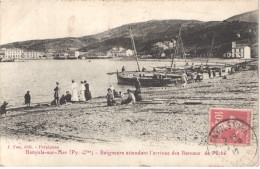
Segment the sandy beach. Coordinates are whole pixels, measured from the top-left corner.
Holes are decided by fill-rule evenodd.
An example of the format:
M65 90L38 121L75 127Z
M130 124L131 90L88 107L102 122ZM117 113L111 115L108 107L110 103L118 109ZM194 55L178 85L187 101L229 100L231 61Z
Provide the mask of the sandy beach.
M144 100L153 100L154 104L138 103L134 105L118 105L111 107L107 107L105 97L94 98L93 100L88 102L63 105L59 107L54 107L42 105L32 108L22 108L9 110L6 117L3 115L0 119L0 135L12 139L20 139L28 141L47 140L57 142L74 142L97 143L121 143L126 141L137 140L147 142L166 142L171 141L177 144L185 141L185 143L194 143L200 145L206 145L209 131L209 108L222 108L253 109L253 129L257 130L258 108L258 70L250 70L253 67L249 67L249 70L242 71L227 75L227 79L220 77L204 80L200 82L188 84L184 89L181 85L155 88L142 88L142 96Z

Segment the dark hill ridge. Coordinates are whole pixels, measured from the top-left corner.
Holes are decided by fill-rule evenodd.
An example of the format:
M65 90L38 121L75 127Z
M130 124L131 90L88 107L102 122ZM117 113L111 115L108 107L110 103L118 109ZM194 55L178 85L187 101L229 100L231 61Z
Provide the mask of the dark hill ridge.
M253 11L251 12L239 15L229 18L223 22L219 21L203 22L195 20L155 20L124 25L104 32L93 35L80 37L71 37L55 39L37 40L9 43L0 47L12 47L35 50L42 51L46 51L49 49L60 51L70 47L78 48L82 51L86 51L90 55L106 55L106 52L114 46L121 46L125 48L131 48L131 41L129 35L129 26L131 27L135 40L138 53L150 54L152 45L157 42L164 41L169 41L176 38L176 37L182 24L182 38L186 52L193 53L196 51L199 55L203 55L208 52L209 52L213 37L214 35L214 52L215 56L219 57L231 48L231 41L239 41L252 44L257 42L258 30L258 22L252 22L252 19L259 11ZM240 38L236 35L240 33Z
M259 19L258 14L259 13L258 10L254 10L254 11L247 12L242 14L236 15L227 19L226 20L230 22L233 21L238 21L251 22L255 22L257 23Z

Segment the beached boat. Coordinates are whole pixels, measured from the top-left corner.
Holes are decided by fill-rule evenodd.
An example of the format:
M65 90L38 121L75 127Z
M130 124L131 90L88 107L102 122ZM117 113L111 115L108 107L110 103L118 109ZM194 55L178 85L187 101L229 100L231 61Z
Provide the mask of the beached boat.
M133 72L128 71L130 72L117 72L117 74L118 84L125 85L135 85L136 83L136 79L138 78L141 84L141 86L146 87L157 87L164 86L168 84L173 83L171 79L172 78L163 77L161 78L154 74L146 72L137 72L131 71Z
M14 62L16 61L12 58L0 58L0 62Z

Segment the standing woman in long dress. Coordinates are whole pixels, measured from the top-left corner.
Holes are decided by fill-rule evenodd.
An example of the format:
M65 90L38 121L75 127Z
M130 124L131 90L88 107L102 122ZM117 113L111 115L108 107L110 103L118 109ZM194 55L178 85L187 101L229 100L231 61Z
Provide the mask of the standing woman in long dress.
M78 93L77 88L78 87L77 83L73 80L72 81L72 94L71 101L74 102L79 101L78 97Z
M85 91L86 89L84 84L82 80L81 82L80 91L80 101L86 101L85 95Z

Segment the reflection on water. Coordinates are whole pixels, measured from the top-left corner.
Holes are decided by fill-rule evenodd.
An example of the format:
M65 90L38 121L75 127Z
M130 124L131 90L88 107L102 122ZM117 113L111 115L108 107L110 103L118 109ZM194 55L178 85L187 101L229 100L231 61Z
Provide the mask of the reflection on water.
M0 63L0 101L2 102L5 100L9 102L9 105L20 105L24 103L24 95L28 89L29 90L32 98L31 103L46 102L50 102L53 98L55 82L60 82L61 92L65 94L66 91L71 91L71 80L73 79L79 84L81 80L87 80L90 85L90 89L93 97L101 96L105 96L110 83L112 83L117 91L124 91L128 88L132 88L134 87L118 85L116 75L107 75L107 72L114 72L117 70L121 70L122 65L126 66L126 70L137 70L136 61L128 61L108 60L104 59L104 60L87 60L43 60L35 61ZM139 63L141 67L144 66L151 71L153 66L169 66L170 62L163 62L145 61Z

